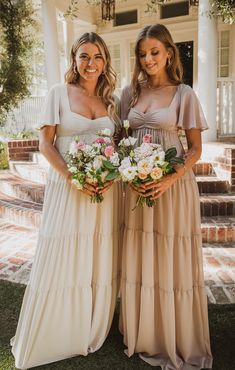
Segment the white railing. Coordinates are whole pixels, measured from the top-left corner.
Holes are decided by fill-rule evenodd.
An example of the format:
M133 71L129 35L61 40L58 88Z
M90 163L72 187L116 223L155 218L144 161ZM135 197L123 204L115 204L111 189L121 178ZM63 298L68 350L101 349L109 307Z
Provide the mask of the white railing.
M218 133L219 137L235 136L235 78L218 78L217 81L217 125Z
M45 102L45 97L31 97L26 99L19 104L18 108L15 108L12 112L8 114L6 122L4 128L7 132L11 132L16 133L22 131L34 131L40 123L40 116L44 102Z

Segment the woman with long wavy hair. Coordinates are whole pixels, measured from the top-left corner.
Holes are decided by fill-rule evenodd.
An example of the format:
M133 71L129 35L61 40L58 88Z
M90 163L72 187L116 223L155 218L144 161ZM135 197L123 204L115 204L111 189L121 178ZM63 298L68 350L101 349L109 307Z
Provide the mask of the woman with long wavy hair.
M94 32L83 34L73 45L71 52L71 64L65 76L65 83L53 86L48 95L41 121L40 142L40 150L51 164L45 194L42 223L40 228L38 244L29 282L25 294L15 337L12 340L12 351L15 357L16 368L25 369L79 355L86 355L99 349L102 345L109 331L113 316L119 284L119 267L118 260L121 230L121 207L122 195L118 184L107 183L102 191L95 185L87 183L82 190L78 190L71 182L71 174L68 170L65 155L74 136L79 136L82 141L88 144L95 140L99 130L109 128L113 134L118 130L119 124L113 92L115 87L115 74L111 67L109 52L103 40ZM98 192L104 192L104 201L100 204L92 204L89 197Z
M145 361L153 366L158 366L163 370L185 370L211 368L212 362L208 325L207 306L203 274L201 240L200 209L198 190L192 167L201 156L201 131L208 128L198 100L192 88L182 83L182 69L178 50L167 28L160 24L145 27L140 33L135 48L136 63L131 85L124 88L121 98L121 119L128 119L134 136L140 145L145 134L151 135L152 142L161 144L164 150L170 147L175 147L179 156L185 156L185 163L175 167L175 173L166 176L159 182L152 181L140 187L127 188L125 204L124 238L122 264L120 329L123 334L128 356L136 352ZM150 197L157 202L152 208L135 206L138 195ZM188 148L185 152L178 135L179 128L185 130Z

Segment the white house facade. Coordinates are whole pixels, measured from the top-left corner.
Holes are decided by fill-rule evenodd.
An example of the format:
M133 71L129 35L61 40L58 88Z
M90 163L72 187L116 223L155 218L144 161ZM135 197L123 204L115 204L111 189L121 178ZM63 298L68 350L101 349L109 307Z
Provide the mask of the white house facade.
M184 68L185 82L193 87L199 97L210 128L203 136L203 141L229 140L235 142L235 24L231 25L223 23L220 19L209 16L211 9L210 0L199 0L198 6L190 6L191 1L183 0L169 0L163 5L157 5L155 13L147 13L147 0L116 0L115 19L110 21L102 21L100 6L88 5L87 0L79 0L76 16L73 20L68 19L63 16L71 2L67 0L41 0L41 10L46 69L46 76L48 89L55 83L63 81L64 73L68 65L70 48L74 40L86 31L94 31L100 34L106 42L111 54L113 66L118 76L117 87L117 94L130 81L134 66L134 49L135 41L139 32L144 26L156 23L161 23L167 26L179 48Z

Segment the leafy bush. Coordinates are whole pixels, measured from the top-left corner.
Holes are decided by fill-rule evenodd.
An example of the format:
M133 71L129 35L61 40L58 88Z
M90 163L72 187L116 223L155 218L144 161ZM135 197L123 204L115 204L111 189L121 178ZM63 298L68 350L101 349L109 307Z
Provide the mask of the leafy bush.
M5 169L9 168L8 154L7 143L5 142L0 141L0 169Z
M3 125L8 112L18 105L20 101L30 94L29 88L32 78L32 68L31 57L34 41L34 34L33 30L36 26L36 23L34 19L34 10L32 4L32 0L1 0L0 3L0 125Z

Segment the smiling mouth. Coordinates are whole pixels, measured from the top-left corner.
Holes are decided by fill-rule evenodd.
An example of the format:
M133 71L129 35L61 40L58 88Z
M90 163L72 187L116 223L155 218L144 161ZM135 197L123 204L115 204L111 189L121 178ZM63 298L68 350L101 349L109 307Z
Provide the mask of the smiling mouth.
M146 67L147 69L151 69L157 65L155 64L151 64L153 65L146 65Z
M89 69L91 70L86 69L85 71L89 73L95 73L97 71L94 69Z

